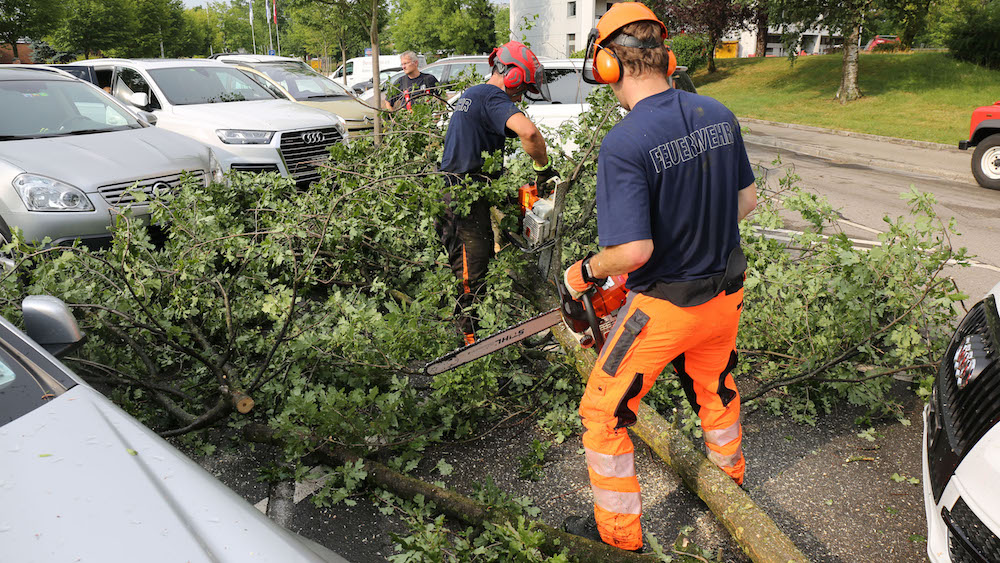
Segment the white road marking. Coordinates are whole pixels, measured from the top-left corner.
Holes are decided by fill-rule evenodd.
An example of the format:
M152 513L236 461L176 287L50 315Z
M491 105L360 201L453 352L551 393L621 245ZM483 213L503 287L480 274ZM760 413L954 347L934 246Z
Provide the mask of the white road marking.
M793 236L802 234L803 232L785 229L765 229L754 226L753 230L758 233L767 238L784 242L790 242ZM852 242L852 247L857 249L866 250L882 245L881 241L873 240L857 239L848 237L848 240ZM980 268L996 272L1000 272L1000 267L972 260L966 260L970 267ZM945 263L949 265L955 265L959 263L955 260L949 260ZM843 221L848 224L862 228L872 230L859 225ZM828 235L822 235L822 238L828 238ZM877 233L880 231L873 231Z

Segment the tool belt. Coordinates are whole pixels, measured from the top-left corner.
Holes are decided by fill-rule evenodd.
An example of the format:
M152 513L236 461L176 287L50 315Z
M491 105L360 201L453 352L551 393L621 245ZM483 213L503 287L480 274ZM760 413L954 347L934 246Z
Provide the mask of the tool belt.
M691 307L701 305L709 301L724 291L727 296L734 293L743 287L747 265L747 260L740 246L736 246L730 253L728 257L725 271L721 274L706 278L676 282L656 282L646 290L639 292L647 296L666 300L679 307Z

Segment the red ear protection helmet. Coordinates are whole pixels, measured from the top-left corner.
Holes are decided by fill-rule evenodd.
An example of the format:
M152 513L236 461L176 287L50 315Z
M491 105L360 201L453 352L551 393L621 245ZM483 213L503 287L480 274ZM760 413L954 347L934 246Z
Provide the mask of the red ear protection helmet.
M632 36L620 34L612 40L613 43L627 47L638 48L659 48L667 38L666 27L647 6L637 2L615 3L600 19L596 28L591 29L586 50L583 77L586 82L594 84L607 84L619 82L624 74L621 62L613 52L601 45L625 25L640 21L653 21L661 27L661 36L659 40L642 41ZM676 59L671 49L667 47L669 60L667 76L671 76L677 65Z
M541 96L546 100L550 101L549 91L545 82L543 67L533 52L521 42L511 41L493 50L489 57L488 62L497 72L503 76L505 87L510 90L517 90L526 86L528 90Z

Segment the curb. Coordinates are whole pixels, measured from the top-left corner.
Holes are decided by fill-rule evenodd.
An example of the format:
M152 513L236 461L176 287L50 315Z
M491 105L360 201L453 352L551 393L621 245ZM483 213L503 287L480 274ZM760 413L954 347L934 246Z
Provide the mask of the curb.
M967 174L943 171L937 168L923 167L882 159L860 157L856 155L782 140L771 137L752 135L744 135L745 143L781 149L798 154L821 158L829 160L859 164L875 168L887 169L922 175L940 179L945 179L969 185L979 186L971 177L971 173Z
M908 146L912 146L945 151L958 151L957 143L953 145L885 136L843 130L831 129L805 125L770 121L747 117L738 117L739 123L754 123L766 125L842 136L859 138Z

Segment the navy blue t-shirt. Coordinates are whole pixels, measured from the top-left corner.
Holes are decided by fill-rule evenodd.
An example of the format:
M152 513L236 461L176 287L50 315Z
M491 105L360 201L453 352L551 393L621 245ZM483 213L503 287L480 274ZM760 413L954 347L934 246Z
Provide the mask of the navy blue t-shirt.
M484 162L481 154L485 151L491 153L502 148L506 137L515 137L514 133L507 130L505 124L509 118L520 111L502 89L490 84L481 84L468 88L454 105L454 109L446 135L441 170L456 173L479 172Z
M673 89L640 100L605 137L600 148L596 187L599 245L612 246L651 238L655 247L648 262L628 276L627 288L642 292L658 281L673 282L707 278L724 272L729 252L740 244L738 225L738 191L754 183L755 178L747 156L737 120L731 111L714 99Z

